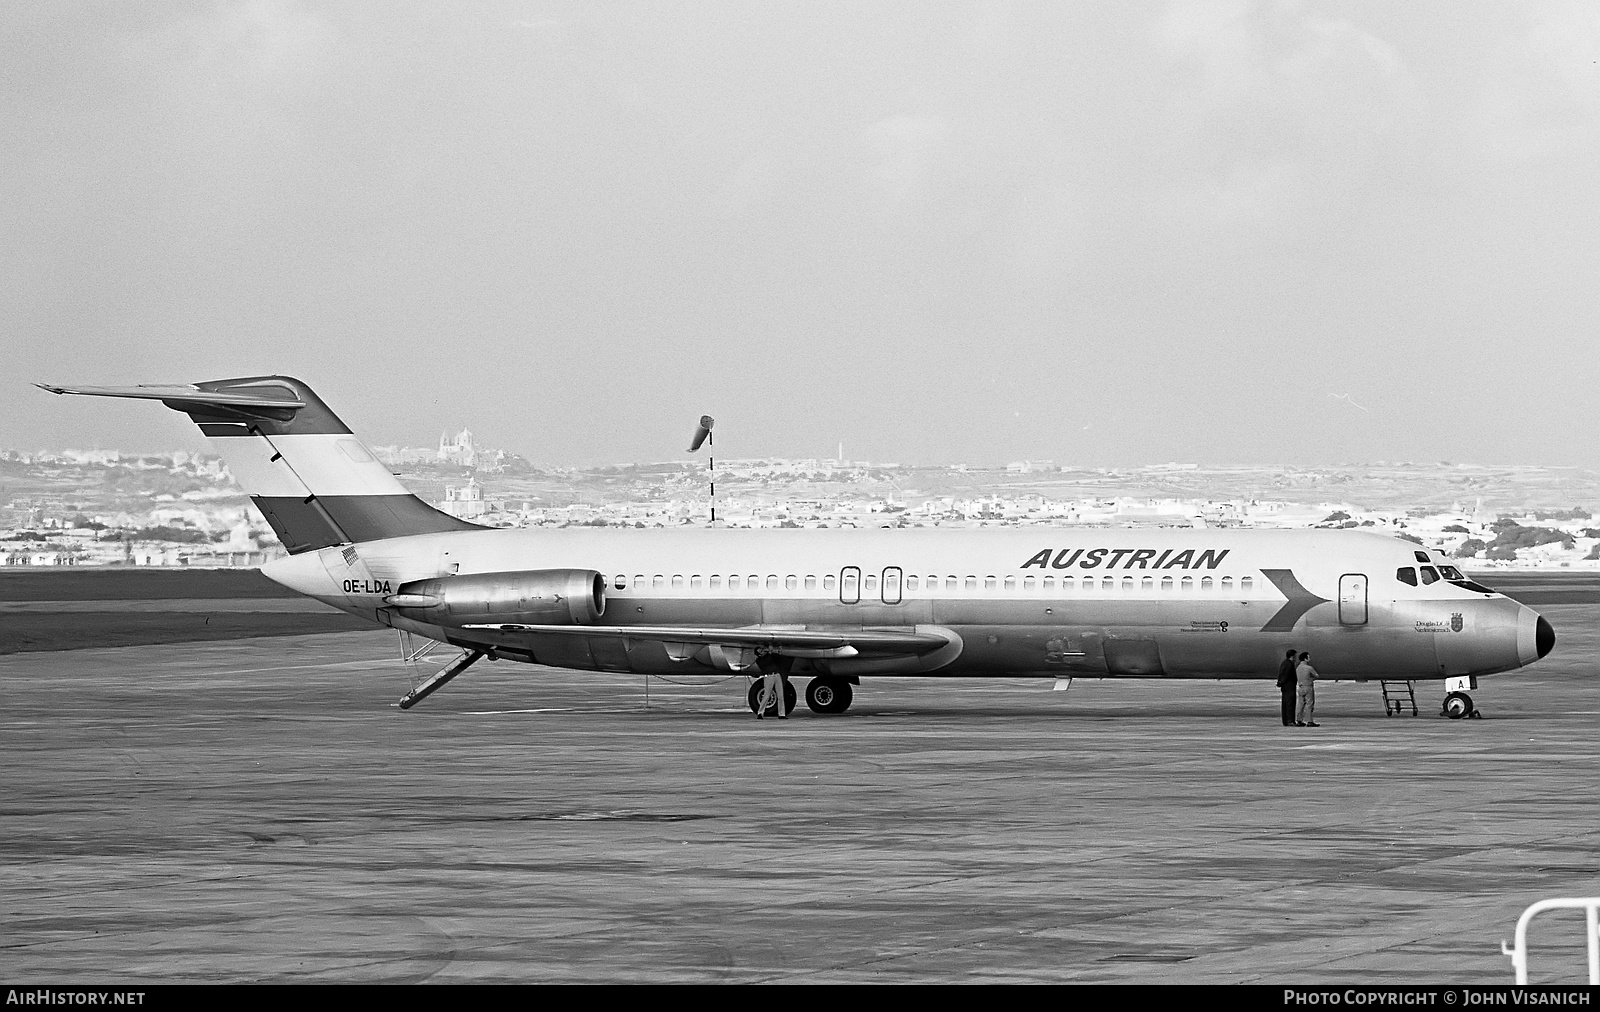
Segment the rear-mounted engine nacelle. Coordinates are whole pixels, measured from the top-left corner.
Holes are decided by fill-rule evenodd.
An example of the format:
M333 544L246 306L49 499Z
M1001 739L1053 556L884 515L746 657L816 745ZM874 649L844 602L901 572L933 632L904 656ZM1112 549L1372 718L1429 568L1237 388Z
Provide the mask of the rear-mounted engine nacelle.
M605 586L603 577L593 570L555 569L466 575L409 582L384 601L403 617L434 625L453 626L481 623L550 624L589 624L598 621L605 611Z

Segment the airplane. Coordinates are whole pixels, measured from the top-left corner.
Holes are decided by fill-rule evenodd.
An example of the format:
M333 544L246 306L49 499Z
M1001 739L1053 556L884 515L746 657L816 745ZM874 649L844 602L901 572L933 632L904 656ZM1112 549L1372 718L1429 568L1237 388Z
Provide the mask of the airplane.
M1549 654L1555 629L1534 610L1467 578L1443 557L1402 539L1353 530L1081 529L1054 528L908 529L531 529L483 527L441 512L410 493L308 386L289 376L258 376L181 385L106 387L36 385L51 393L156 400L189 416L209 438L289 553L261 569L273 581L353 615L462 650L460 656L398 701L407 710L484 657L584 670L657 674L746 674L752 711L764 673L777 670L792 709L795 677L806 679L805 702L817 714L843 714L863 676L1044 677L1068 687L1073 678L1272 679L1287 648L1309 651L1323 679L1445 681L1444 715L1457 719L1478 713L1470 695L1480 676L1515 670Z

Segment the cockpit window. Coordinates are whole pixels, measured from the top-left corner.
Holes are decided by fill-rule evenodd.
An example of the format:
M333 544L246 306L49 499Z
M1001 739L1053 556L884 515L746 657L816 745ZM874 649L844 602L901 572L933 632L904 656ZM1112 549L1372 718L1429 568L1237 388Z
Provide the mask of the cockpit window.
M1432 566L1422 566L1420 569L1423 585L1429 585L1438 581L1439 577L1437 572Z
M1430 561L1427 553L1420 551L1413 552L1415 560L1419 563L1427 564Z
M1447 565L1440 565L1438 568L1442 577L1447 580L1452 581L1459 581L1466 580L1461 571L1455 567Z
M1396 570L1396 578L1401 582L1411 586L1417 586L1417 578L1416 569L1409 567L1402 567Z

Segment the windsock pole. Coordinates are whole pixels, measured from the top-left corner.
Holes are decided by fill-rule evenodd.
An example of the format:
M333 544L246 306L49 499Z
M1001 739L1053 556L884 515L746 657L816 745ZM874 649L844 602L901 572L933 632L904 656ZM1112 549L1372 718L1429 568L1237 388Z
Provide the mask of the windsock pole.
M694 453L703 445L708 446L708 475L710 490L711 523L715 523L715 475L714 440L712 432L714 420L710 415L702 415L688 449L688 453Z

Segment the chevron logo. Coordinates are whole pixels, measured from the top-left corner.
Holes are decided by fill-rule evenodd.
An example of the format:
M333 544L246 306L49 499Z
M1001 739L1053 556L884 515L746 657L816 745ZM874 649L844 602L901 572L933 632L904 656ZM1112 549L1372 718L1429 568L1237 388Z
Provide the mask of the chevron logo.
M1264 632L1290 632L1303 615L1312 608L1329 600L1311 593L1301 585L1291 570L1275 570L1263 569L1263 574L1287 600L1265 625L1260 628Z

